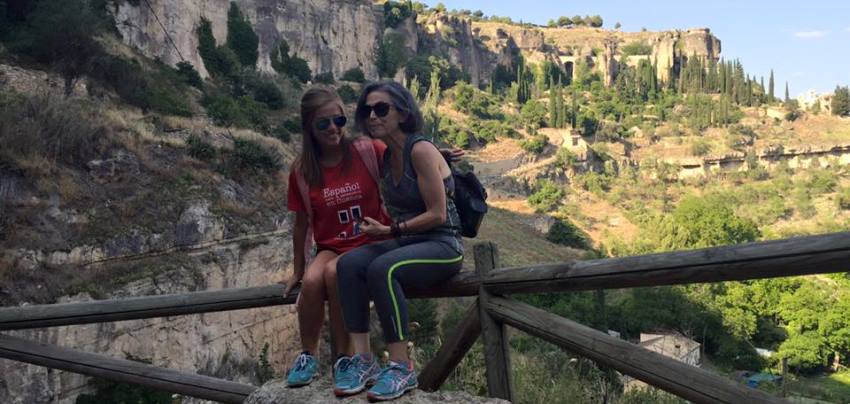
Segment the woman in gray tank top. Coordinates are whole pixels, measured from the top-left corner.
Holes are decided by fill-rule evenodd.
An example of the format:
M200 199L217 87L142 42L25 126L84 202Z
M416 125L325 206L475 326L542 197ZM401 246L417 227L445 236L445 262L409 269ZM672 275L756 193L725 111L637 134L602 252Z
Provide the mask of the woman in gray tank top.
M388 400L396 398L417 386L416 375L407 352L408 323L407 310L403 288L411 286L421 288L434 287L455 275L461 269L463 253L459 232L460 222L456 209L450 196L455 190L450 168L436 147L421 135L423 118L411 93L395 81L373 83L365 87L357 105L356 125L364 132L387 143L382 169L381 194L393 220L389 227L367 217L362 218L361 231L373 237L391 237L387 240L357 248L341 256L337 264L338 285L345 323L354 346L355 354L348 366L335 373L335 393L339 396L354 394L363 390L368 382L376 382L367 392L370 400ZM380 370L369 346L369 300L374 300L390 355L389 365Z

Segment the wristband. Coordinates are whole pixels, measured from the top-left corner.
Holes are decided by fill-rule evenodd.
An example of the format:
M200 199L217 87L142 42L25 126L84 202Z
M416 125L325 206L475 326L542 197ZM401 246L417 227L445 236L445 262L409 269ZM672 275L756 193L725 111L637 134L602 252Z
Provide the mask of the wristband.
M399 238L401 235L401 231L399 227L399 223L395 221L391 223L390 227L391 233L394 238Z

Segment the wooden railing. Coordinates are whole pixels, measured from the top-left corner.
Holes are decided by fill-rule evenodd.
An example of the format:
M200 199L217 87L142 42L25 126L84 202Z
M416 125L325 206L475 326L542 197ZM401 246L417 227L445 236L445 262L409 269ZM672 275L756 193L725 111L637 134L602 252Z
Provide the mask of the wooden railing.
M460 274L438 289L405 291L408 297L419 298L462 296L477 296L461 323L419 375L420 387L425 390L437 390L479 337L483 336L488 390L491 397L514 399L510 373L510 359L505 329L510 326L684 398L699 403L772 403L784 400L659 354L526 304L504 297L509 294L592 290L754 279L849 271L850 267L850 232L668 253L503 269L499 268L498 249L491 243L479 243L474 248L476 272ZM0 331L83 324L244 309L295 303L293 297L283 298L283 284L257 287L66 304L38 305L0 309ZM257 387L162 368L0 335L0 357L222 402L241 403Z

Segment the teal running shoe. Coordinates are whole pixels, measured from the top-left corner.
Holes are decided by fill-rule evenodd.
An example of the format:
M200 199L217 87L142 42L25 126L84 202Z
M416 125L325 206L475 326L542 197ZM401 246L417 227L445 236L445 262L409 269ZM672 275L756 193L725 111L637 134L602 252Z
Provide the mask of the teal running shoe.
M343 358L337 361L334 377L335 381L334 392L337 397L341 397L356 394L360 392L366 388L367 384L373 382L380 369L374 356L370 354L356 354L347 361Z
M310 384L316 375L318 368L318 363L315 357L306 352L302 352L295 360L287 376L287 387L298 387Z
M370 402L392 400L400 397L408 391L412 390L418 387L418 383L415 371L413 369L412 364L407 364L390 361L389 365L381 371L374 386L369 389L367 393L367 397Z

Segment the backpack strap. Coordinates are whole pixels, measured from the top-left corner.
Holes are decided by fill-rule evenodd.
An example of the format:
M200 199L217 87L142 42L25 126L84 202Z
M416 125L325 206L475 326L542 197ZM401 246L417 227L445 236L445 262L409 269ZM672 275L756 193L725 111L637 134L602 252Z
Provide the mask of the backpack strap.
M310 262L312 258L310 253L312 249L313 243L312 218L312 210L309 195L309 186L307 183L300 170L296 170L295 175L297 184L307 215L307 231L305 237L304 246L305 268Z
M355 148L366 166L378 189L380 189L381 180L380 174L380 170L375 148L371 139L364 137L358 137L353 142ZM383 200L379 193L379 199L381 203L381 211L388 217L390 217L383 202Z

